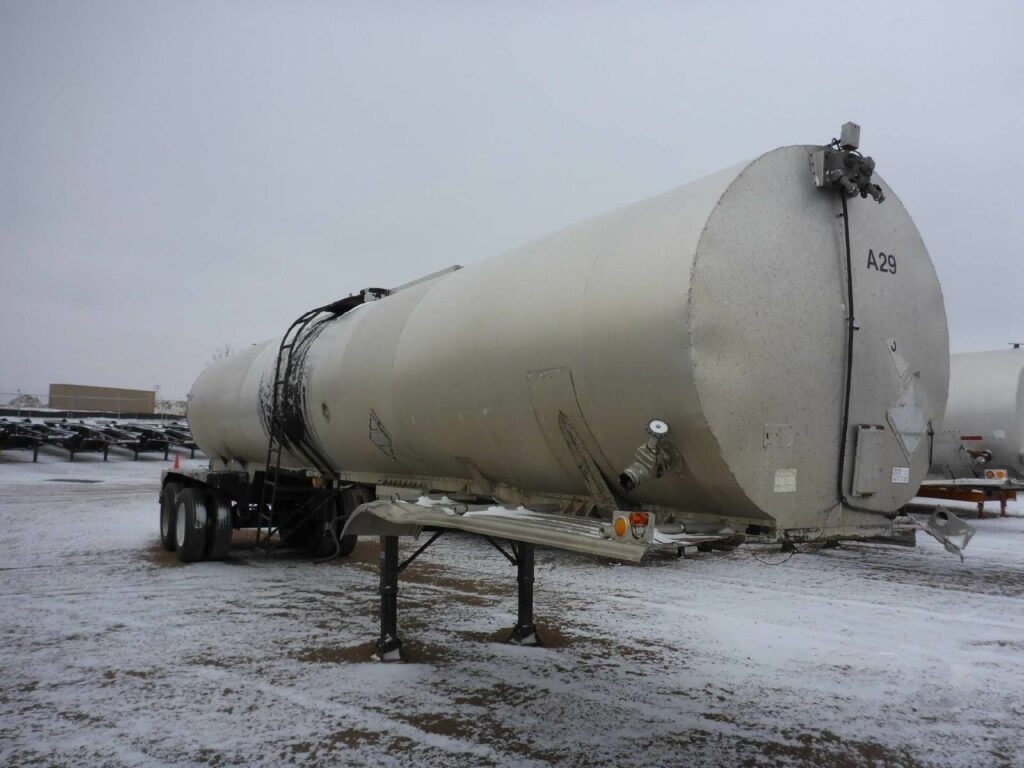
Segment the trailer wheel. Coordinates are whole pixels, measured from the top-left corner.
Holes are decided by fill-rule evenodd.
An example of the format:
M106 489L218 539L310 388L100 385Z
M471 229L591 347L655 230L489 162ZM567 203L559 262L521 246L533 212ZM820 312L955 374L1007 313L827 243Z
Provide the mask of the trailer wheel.
M355 509L359 506L376 500L376 492L374 488L365 486L358 486L353 488L345 489L342 495L343 511L346 522ZM346 535L339 538L341 556L348 556L354 549L358 540L358 535Z
M348 512L356 507L361 501L352 506L351 489L347 489L342 492L341 499L328 502L322 515L311 523L311 528L307 534L308 550L315 558L328 558L335 555L344 557L349 555L354 548L357 540L357 536L339 536ZM335 537L338 537L338 546L335 548Z
M208 492L205 497L205 503L208 522L206 558L210 560L223 560L227 558L230 549L233 527L230 500L225 495L215 492Z
M179 560L183 562L192 562L202 560L206 552L207 536L207 512L201 491L194 488L185 488L177 495L175 529L175 542Z
M175 551L175 544L176 512L177 497L183 489L180 483L171 482L163 486L160 496L160 542L163 549L167 551Z
M304 535L309 553L316 558L327 558L335 554L334 537L337 533L339 504L335 501L330 501L325 504L323 514L310 521Z
M339 537L339 547L338 554L342 557L348 557L354 549L358 540L358 536L354 535L347 535Z

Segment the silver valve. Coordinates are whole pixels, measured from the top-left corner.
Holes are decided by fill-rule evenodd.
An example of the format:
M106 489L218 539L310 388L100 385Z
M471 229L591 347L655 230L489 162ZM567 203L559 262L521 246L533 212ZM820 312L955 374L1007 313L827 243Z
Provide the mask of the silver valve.
M619 477L619 482L623 489L628 492L635 490L639 485L652 477L660 477L664 470L664 454L661 443L670 434L670 428L666 421L658 419L653 419L646 426L646 431L649 436L648 441L637 449L632 463L623 470Z

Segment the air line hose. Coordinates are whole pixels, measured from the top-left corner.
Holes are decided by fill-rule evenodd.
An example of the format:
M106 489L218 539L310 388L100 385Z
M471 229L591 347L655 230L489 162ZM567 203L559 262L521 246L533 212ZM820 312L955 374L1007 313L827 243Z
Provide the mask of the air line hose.
M837 492L840 503L850 509L857 511L879 514L878 510L857 506L850 502L846 494L844 486L853 370L853 357L854 335L858 327L855 317L849 215L846 195L840 189L838 194L841 200L846 259L847 297L848 312L847 335L846 364L843 413L840 440L837 481Z

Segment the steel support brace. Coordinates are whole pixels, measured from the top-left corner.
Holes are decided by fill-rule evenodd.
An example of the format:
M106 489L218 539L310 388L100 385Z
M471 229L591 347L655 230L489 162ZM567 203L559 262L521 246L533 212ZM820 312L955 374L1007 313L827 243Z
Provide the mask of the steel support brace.
M394 662L402 660L402 644L398 636L397 625L398 583L399 568L398 549L398 538L394 536L381 536L380 570L380 635L376 645L375 660L383 662Z
M490 536L482 536L487 541L513 565L517 565L519 563L514 555L515 554L510 554ZM513 553L515 552L515 546L513 541Z
M405 569L414 561L431 545L445 533L444 529L438 529L431 537L431 538L420 547L407 559L398 566L399 573L404 572Z
M530 646L538 646L542 644L538 636L534 620L533 609L535 561L533 544L521 542L517 546L513 542L513 547L517 569L518 597L518 619L509 639L509 643L517 645Z

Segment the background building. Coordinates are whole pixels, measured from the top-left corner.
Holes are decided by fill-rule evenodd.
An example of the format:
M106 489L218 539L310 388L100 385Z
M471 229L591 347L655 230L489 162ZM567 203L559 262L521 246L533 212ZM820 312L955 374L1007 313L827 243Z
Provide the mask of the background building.
M156 409L156 391L67 384L50 384L48 408L60 410L86 410L125 413L154 414Z

